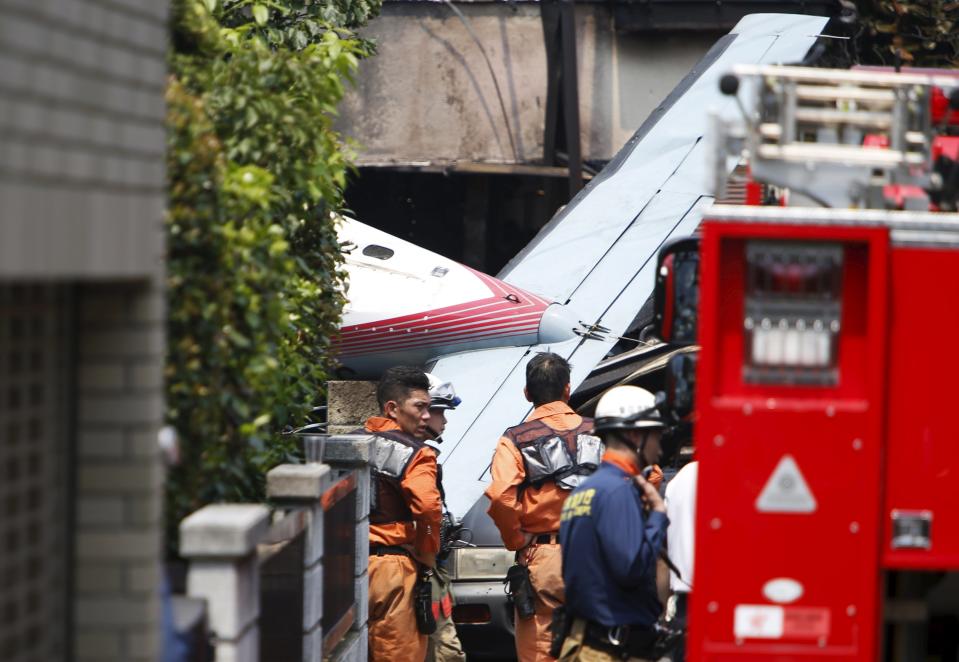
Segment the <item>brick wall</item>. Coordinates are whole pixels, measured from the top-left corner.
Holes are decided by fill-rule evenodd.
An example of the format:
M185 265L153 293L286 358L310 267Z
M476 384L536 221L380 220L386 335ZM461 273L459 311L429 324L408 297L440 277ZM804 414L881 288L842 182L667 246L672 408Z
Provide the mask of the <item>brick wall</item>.
M76 585L74 599L76 660L152 660L158 647L160 565L162 544L161 498L163 474L157 448L157 434L163 411L164 301L160 290L141 285L87 285L80 290L79 367L79 406L77 414Z
M164 296L163 292L164 108L167 2L163 0L0 0L0 287L36 283L65 288L71 296L42 303L70 312L72 360L65 379L50 378L49 388L69 387L64 410L74 414L75 425L59 438L62 454L74 458L68 483L75 486L61 519L71 536L54 552L67 561L65 574L72 579L65 618L48 623L52 638L68 636L76 661L157 660L159 624L159 587L162 552L162 465L157 450L157 435L163 416ZM0 617L0 639L21 636L22 611L9 611L9 622ZM10 661L38 659L23 647ZM2 347L14 357L17 347ZM59 653L41 659L62 659Z

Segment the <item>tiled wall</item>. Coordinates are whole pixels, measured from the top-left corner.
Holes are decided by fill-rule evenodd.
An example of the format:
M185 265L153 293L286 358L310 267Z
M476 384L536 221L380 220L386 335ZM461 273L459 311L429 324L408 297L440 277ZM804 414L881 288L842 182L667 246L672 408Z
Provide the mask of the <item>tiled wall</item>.
M0 4L0 256L0 277L97 276L148 277L161 252L158 231L164 205L164 102L167 2L163 0L3 0Z

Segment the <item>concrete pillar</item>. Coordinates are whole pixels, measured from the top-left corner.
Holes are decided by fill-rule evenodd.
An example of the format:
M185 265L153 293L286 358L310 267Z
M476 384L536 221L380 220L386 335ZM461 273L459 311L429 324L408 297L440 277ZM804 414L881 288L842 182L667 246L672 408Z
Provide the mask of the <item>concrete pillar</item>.
M302 627L303 645L303 662L320 662L323 658L323 634L321 623L323 612L323 577L324 515L322 497L333 484L330 468L325 464L312 463L303 465L282 464L267 473L267 496L279 505L304 510L306 518L306 524L303 563L303 620Z
M380 413L376 398L376 382L368 381L329 381L327 385L327 399L328 405L327 414L328 430L332 435L348 434L362 427L367 418Z
M336 473L353 472L356 480L355 551L354 575L355 619L349 633L329 658L335 662L362 661L367 660L368 634L368 609L369 517L371 484L369 464L373 446L373 437L368 435L332 435L325 438L322 448L322 459ZM317 445L317 441L305 441Z
M269 530L269 510L261 505L216 504L207 506L184 519L180 525L180 552L190 563L187 585L188 595L206 600L210 628L213 634L216 662L259 662L259 636L257 622L259 615L259 572L256 550L257 543L262 540Z

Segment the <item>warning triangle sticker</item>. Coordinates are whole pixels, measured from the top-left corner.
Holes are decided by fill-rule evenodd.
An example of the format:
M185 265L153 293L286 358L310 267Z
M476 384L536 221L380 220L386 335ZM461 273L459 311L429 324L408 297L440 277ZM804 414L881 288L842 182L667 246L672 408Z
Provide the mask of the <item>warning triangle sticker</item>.
M779 462L756 501L756 508L759 512L778 513L813 513L817 507L817 503L804 478L794 458L786 453Z

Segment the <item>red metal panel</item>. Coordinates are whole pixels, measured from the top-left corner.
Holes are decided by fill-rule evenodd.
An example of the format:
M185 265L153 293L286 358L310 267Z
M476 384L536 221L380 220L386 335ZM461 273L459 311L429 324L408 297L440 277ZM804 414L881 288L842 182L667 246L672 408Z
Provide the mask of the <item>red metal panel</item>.
M896 247L892 254L889 398L886 486L882 544L884 566L892 568L940 569L959 569L959 446L959 358L953 337L959 327L959 311L953 291L959 269L959 250L949 249ZM930 531L931 547L927 550L891 549L891 515L895 509L930 512L932 516Z
M700 329L702 349L698 374L696 449L700 458L694 588L691 601L690 660L802 660L814 658L873 661L877 657L880 587L879 550L886 336L888 251L888 231L884 228L852 228L720 223L705 221L702 250ZM841 242L845 248L841 332L838 339L839 383L834 387L756 385L743 383L745 252L747 239L761 239ZM757 500L774 471L787 455L794 460L817 503L813 513L758 512ZM786 603L790 593L769 590L771 580L792 580L778 583L801 587L801 595Z

